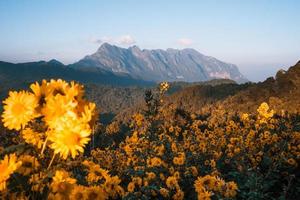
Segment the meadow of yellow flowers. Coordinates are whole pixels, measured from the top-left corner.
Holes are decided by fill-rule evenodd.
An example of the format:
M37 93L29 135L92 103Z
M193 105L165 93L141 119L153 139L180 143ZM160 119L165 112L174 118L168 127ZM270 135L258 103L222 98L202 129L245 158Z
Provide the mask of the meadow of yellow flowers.
M300 115L292 115L287 112L277 113L264 102L257 106L257 114L238 113L229 113L222 108L215 107L206 113L189 113L173 106L163 107L164 94L170 86L165 82L161 83L156 91L146 93L145 98L147 109L134 114L127 130L109 134L97 130L99 113L95 104L85 99L83 85L58 79L30 84L30 91L11 91L3 102L2 122L5 129L1 130L0 143L0 198L6 199L171 199L298 199L300 190L299 172L300 144ZM105 142L109 136L113 142L97 145Z

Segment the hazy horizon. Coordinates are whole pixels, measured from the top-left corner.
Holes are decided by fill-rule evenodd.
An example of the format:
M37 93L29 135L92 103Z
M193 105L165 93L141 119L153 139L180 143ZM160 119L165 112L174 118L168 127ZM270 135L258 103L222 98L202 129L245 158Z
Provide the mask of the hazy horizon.
M0 20L1 24L0 51L0 60L10 62L24 62L56 59L67 65L77 61L87 55L95 52L104 41L126 48L133 45L137 45L142 49L193 48L205 55L214 57L225 62L236 64L241 72L251 81L261 81L270 76L274 76L279 69L286 69L300 60L300 21L300 15L298 11L300 7L300 2L296 1L232 1L186 1L182 2L164 1L141 2L136 0L129 0L120 2L114 1L75 1L39 1L33 0L25 1L0 1Z

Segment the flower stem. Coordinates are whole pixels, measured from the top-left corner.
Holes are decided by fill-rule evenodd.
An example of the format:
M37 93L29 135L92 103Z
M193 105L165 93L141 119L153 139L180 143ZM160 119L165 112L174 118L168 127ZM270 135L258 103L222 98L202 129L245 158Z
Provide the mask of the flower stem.
M52 158L48 166L47 170L50 168L55 158L56 154L54 153Z
M43 155L44 149L45 151L46 144L48 140L48 136L45 140L45 143L44 141L43 146L41 151L41 155Z

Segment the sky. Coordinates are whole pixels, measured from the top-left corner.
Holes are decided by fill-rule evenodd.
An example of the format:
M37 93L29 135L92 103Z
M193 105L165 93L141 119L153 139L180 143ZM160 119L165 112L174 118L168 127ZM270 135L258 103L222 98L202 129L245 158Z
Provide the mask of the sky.
M274 76L277 70L286 69L296 63L300 58L300 1L294 0L195 0L83 0L0 0L0 60L17 63L22 62L56 59L66 64L74 63L85 56L94 53L104 41L123 47L137 45L142 49L193 48L206 55L212 56L223 61L236 64L244 75L251 81L262 81L270 76Z

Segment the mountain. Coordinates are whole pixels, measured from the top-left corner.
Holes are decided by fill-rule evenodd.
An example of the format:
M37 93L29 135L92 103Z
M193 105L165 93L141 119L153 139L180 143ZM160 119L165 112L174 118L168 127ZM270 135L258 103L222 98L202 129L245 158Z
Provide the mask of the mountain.
M100 48L93 54L85 57L76 63L75 63L70 67L87 71L92 71L96 69L100 69L116 74L114 75L127 74L133 78L156 82L163 81L181 81L190 82L205 81L213 79L231 79L239 83L247 82L247 80L239 71L236 65L223 62L215 58L208 56L206 56L193 49L186 49L180 50L174 49L160 50L162 49L150 50L144 49L142 50L136 46L129 47L128 49L105 43L100 46Z
M65 65L56 60L51 60L48 62L44 61L23 63L16 64L5 62L0 61L0 99L10 88L19 89L26 87L31 83L36 81L40 81L43 79L49 79L53 78L56 79L61 78L69 81L74 80L85 84L92 83L107 85L120 86L147 86L154 85L154 83L141 80L137 80L132 78L125 74L121 76L120 75L116 76L116 75L110 72L99 69L93 72L78 70Z

